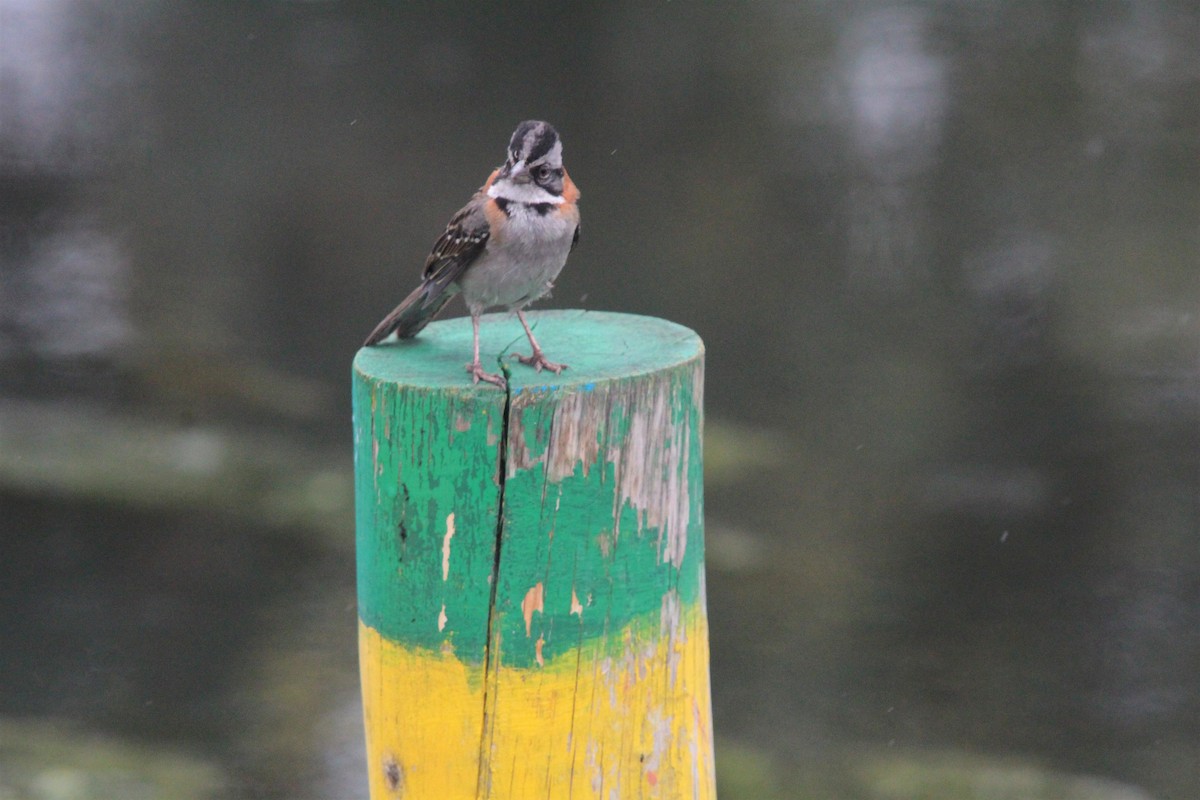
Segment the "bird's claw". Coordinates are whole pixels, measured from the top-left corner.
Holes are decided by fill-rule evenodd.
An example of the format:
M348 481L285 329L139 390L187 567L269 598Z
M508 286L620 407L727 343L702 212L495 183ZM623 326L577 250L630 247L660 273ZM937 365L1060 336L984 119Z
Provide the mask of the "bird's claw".
M534 367L539 372L545 369L557 374L568 368L567 364L562 364L549 361L540 349L535 349L530 357L517 354L511 355L525 365Z
M486 372L478 361L467 364L465 369L473 378L473 382L477 384L481 380L494 385L502 389L507 389L507 384L504 378L499 375Z

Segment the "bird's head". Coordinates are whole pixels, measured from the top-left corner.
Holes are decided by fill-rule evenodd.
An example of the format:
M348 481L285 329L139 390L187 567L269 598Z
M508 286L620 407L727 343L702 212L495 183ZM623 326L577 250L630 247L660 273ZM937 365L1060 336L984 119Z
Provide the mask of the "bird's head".
M507 159L489 190L489 195L519 202L556 204L562 202L564 172L562 158L562 144L556 130L548 122L529 120L518 125L510 140Z

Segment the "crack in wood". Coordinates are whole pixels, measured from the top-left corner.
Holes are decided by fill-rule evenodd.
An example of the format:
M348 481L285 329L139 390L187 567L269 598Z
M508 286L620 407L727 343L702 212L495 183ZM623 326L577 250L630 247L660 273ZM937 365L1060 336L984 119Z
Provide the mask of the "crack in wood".
M476 793L476 797L482 800L490 790L487 784L490 773L489 745L491 738L490 726L494 723L490 705L496 701L490 690L494 675L498 668L499 656L494 638L498 636L497 594L499 586L505 512L505 493L508 475L508 460L510 416L513 411L511 383L506 382L504 403L499 441L497 470L499 492L496 516L495 539L483 663L482 722L480 741L480 754ZM501 360L501 367L507 379L509 372Z

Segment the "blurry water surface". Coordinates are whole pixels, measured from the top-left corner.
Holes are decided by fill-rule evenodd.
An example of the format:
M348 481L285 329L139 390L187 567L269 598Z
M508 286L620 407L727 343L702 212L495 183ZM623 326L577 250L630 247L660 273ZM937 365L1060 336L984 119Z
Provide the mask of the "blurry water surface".
M0 715L49 717L207 754L231 771L240 797L360 796L350 516L340 545L296 539L291 521L250 526L197 496L147 505L44 470L19 448L22 419L114 419L197 431L178 451L193 472L218 469L225 447L204 430L267 432L313 454L349 454L348 364L363 335L414 283L433 238L497 162L518 120L549 118L563 134L567 165L583 192L584 235L549 304L666 316L697 329L708 346L709 460L710 608L717 738L801 761L859 746L1001 755L1136 784L1159 798L1200 796L1200 107L1200 11L1192 3L821 3L553 5L96 2L92 0L0 0L0 442L0 543Z

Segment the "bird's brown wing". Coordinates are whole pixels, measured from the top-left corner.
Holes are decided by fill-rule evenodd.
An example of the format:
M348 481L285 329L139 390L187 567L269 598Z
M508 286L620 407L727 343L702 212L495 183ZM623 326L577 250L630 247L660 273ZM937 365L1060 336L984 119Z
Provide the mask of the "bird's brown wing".
M477 259L482 252L490 235L490 230L484 210L488 199L481 191L465 206L454 215L445 230L435 243L424 267L424 284L429 286L432 291L425 302L429 302L458 280L469 265Z
M370 346L378 343L394 331L401 338L413 337L434 318L457 292L456 283L463 273L482 253L491 232L484 211L488 199L481 189L470 202L456 213L434 245L426 261L421 284L378 324L363 346Z

